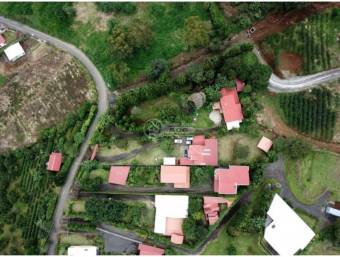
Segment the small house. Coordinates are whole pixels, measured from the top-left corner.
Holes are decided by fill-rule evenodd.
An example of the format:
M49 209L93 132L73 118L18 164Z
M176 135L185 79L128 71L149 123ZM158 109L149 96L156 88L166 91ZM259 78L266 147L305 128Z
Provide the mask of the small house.
M165 251L165 250L160 248L151 246L144 244L140 244L138 245L139 255L163 255Z
M122 185L126 185L130 169L130 166L111 166L109 176L109 180L107 181L111 184Z
M161 172L160 177L161 183L173 183L175 188L190 188L190 168L187 166L166 165L162 165L161 168Z
M25 51L24 50L20 44L21 43L17 42L12 45L9 46L4 50L5 54L10 62L14 62L15 61L21 57L25 55Z
M62 159L62 153L52 152L50 155L49 160L47 164L47 170L57 172L59 172L61 167Z
M258 148L267 153L270 149L272 147L273 143L269 138L263 136L260 140L257 146Z

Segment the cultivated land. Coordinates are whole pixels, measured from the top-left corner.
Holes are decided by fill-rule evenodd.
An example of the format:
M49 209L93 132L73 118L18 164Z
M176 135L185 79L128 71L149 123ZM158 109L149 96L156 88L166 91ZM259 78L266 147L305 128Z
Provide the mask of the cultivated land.
M96 97L93 83L89 76L81 65L68 54L45 44L29 38L24 44L28 52L25 57L14 64L8 63L3 58L0 64L0 74L6 78L6 82L0 87L0 151L21 147L35 142L41 130L63 121L68 113L76 110L81 104L87 100L95 100Z

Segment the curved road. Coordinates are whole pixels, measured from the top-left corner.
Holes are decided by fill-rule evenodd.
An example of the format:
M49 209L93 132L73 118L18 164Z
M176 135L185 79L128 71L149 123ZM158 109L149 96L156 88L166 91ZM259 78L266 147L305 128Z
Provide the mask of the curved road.
M53 229L50 235L50 243L48 251L48 255L54 255L58 241L58 235L63 214L63 210L76 174L79 168L89 146L89 141L95 129L101 114L105 113L108 108L108 94L107 87L100 73L95 66L83 52L74 46L58 39L24 25L20 23L0 16L0 22L13 29L32 36L41 39L58 48L69 53L81 62L92 76L96 86L98 97L98 111L88 130L85 138L76 157L73 162L67 176L66 181L60 192L57 205L54 213L53 224Z

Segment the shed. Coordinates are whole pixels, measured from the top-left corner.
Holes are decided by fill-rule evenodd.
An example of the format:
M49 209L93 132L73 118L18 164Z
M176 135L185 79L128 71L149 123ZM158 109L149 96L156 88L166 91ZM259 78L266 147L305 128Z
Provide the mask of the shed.
M127 180L130 169L130 166L111 166L109 177L109 181L107 181L111 184L124 185L126 185Z
M138 245L139 255L163 255L165 251L163 249L156 247L151 246L144 244L140 244Z
M163 160L163 165L176 165L176 157L164 157Z
M20 58L21 57L25 55L25 51L24 50L20 44L19 42L18 42L14 44L9 46L4 51L9 61L13 62Z
M272 146L273 144L273 143L269 138L262 136L262 137L259 142L257 146L257 147L265 152L268 152Z
M62 159L62 153L52 152L50 155L49 160L47 164L47 170L57 172L59 172L61 167Z

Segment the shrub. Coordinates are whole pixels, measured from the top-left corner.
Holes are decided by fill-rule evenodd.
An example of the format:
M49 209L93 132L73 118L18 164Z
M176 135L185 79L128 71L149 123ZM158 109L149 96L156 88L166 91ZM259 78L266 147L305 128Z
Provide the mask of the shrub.
M233 152L233 159L237 160L238 159L246 159L249 155L249 146L247 145L243 145L236 143L236 145L234 145Z
M97 10L107 13L113 13L111 12L126 14L126 15L130 15L136 13L137 9L135 3L127 2L119 2L114 3L112 2L97 2L96 5Z
M156 80L164 73L168 73L170 69L170 66L167 60L163 59L155 59L151 64L149 69L147 73L148 77L152 80Z

